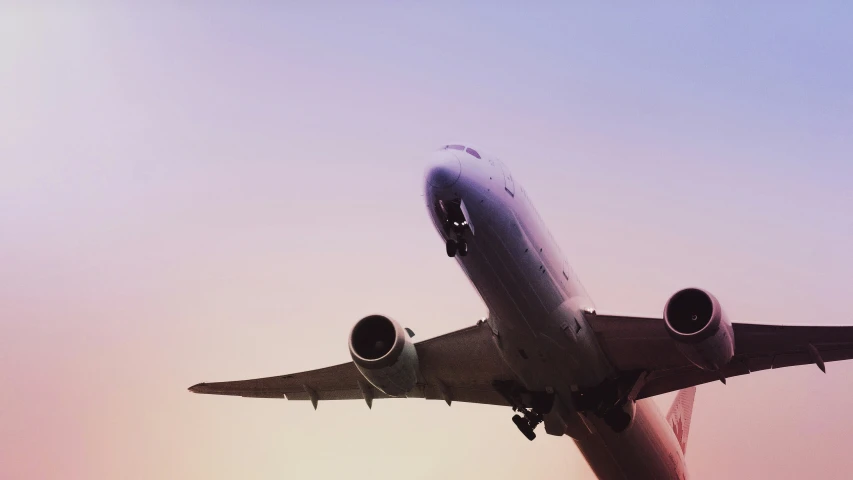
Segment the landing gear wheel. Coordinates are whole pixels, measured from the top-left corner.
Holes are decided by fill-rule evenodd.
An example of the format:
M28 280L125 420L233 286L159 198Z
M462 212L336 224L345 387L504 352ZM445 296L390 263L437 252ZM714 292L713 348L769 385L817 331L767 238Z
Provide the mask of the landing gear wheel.
M462 240L458 242L458 252L460 256L466 256L468 252L468 245L466 241Z
M631 415L626 412L621 408L617 407L608 412L603 418L605 422L614 432L619 433L627 429L631 422Z
M455 240L449 239L448 239L446 243L446 252L449 258L450 257L454 257L457 253L459 246Z
M532 427L527 419L522 417L519 415L513 415L512 420L521 432L531 441L535 439L536 435Z

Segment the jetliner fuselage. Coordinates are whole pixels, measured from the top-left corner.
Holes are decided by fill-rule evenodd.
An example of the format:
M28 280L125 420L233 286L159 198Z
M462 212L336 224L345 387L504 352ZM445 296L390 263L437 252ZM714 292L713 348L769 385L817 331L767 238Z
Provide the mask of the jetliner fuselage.
M632 419L629 427L617 433L596 415L578 412L572 399L577 392L603 384L615 374L586 318L596 313L594 305L536 210L526 192L501 161L460 145L449 145L433 154L426 174L425 197L429 213L438 232L446 243L448 255L454 256L489 309L489 324L495 334L493 338L503 358L528 391L554 393L554 406L544 417L545 430L550 434L571 436L599 478L687 478L685 460L678 440L652 399L628 403Z

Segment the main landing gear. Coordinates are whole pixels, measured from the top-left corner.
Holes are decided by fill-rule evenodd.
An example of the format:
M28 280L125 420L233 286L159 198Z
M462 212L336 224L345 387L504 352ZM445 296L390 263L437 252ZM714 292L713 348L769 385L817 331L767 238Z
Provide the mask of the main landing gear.
M619 379L609 379L596 386L573 392L572 399L575 409L584 412L590 412L602 419L607 426L617 433L624 431L630 426L635 411L634 400L630 393L638 382L642 382L645 376L641 373L634 372L626 375Z
M543 417L551 411L555 398L553 393L539 392L530 392L513 382L505 381L498 381L493 383L494 388L503 396L512 407L513 412L519 412L512 417L512 421L527 439L532 441L536 438L535 429L543 421Z
M535 439L536 437L534 430L543 420L543 415L535 412L531 409L517 409L513 407L513 411L520 411L521 415L517 414L512 417L513 422L526 438L531 441Z
M624 410L626 404L622 404L614 407L607 411L602 417L606 425L608 425L613 431L618 433L623 431L629 427L632 420L632 418L630 414Z
M448 239L446 243L446 252L449 257L455 257L457 254L463 257L467 255L468 251L468 245L465 240L460 238L459 240Z

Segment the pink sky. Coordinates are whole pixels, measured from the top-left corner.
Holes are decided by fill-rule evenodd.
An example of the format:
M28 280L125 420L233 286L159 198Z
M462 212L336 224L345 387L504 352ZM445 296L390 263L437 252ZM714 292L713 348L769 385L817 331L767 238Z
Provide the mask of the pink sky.
M424 153L449 141L464 141L500 155L529 192L602 312L659 315L668 296L684 286L702 286L717 295L734 322L853 324L853 194L850 189L853 116L853 44L842 14L830 8L719 11L707 6L619 11L596 8L552 10L371 8L358 11L219 7L82 8L0 8L0 397L0 478L17 479L419 478L593 478L570 439L542 435L532 444L516 432L509 409L416 400L377 402L371 412L361 403L322 403L316 413L308 403L197 396L185 391L192 383L289 373L347 360L346 337L354 321L371 312L391 315L424 339L467 326L486 314L484 305L433 233L420 196ZM847 478L853 466L848 447L853 440L853 364L829 364L826 376L813 366L766 372L698 388L687 460L696 478ZM659 399L664 412L673 396Z

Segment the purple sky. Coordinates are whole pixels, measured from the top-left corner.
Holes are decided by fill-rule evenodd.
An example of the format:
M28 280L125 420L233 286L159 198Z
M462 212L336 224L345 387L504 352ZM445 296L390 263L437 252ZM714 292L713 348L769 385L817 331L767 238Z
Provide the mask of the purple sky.
M420 196L425 153L442 144L460 140L501 156L528 191L602 312L657 315L672 292L695 285L717 294L734 322L853 324L853 159L853 42L850 6L838 3L723 5L665 2L655 6L538 8L373 5L355 10L328 3L325 8L218 5L0 7L0 478L400 478L592 478L570 439L544 436L529 444L512 426L508 409L418 401L381 401L370 412L361 402L309 404L190 395L185 388L197 382L282 374L345 361L348 329L364 314L384 312L426 338L473 324L487 310L433 232ZM813 366L766 372L698 388L687 460L697 478L848 478L853 465L848 446L853 440L853 364L829 364L826 376Z

